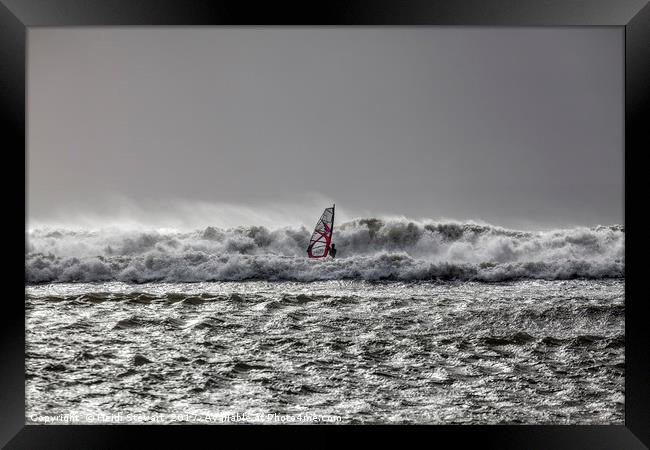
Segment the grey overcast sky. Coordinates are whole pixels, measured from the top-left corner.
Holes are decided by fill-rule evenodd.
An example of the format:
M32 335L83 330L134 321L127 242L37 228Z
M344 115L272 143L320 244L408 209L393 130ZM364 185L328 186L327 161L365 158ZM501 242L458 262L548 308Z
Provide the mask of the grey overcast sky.
M196 211L203 222L226 223L223 216L248 208L260 218L272 205L285 205L281 219L313 222L328 203L335 201L344 218L385 215L481 220L505 226L538 227L623 223L623 28L350 27L204 28L30 28L28 38L28 223L71 223L91 216L106 223L135 216L174 225L173 215L191 216ZM230 220L253 221L243 212Z

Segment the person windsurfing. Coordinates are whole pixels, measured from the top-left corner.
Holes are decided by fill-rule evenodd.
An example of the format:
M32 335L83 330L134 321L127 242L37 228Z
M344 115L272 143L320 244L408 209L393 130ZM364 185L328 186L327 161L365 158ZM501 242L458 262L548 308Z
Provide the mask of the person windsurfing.
M307 253L309 258L323 258L328 256L329 253L332 257L335 257L336 251L335 246L331 242L334 225L335 204L331 208L326 208L317 223L311 236L309 244L307 248Z

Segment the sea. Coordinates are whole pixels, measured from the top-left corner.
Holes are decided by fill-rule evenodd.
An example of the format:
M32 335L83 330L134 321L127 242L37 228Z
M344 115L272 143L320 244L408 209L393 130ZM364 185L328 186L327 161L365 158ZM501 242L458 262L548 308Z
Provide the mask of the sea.
M339 225L334 232L338 258L308 259L305 251L311 230L301 227L209 227L191 231L39 228L26 232L26 423L248 424L624 424L625 332L624 226L617 225L532 231L513 230L481 223L394 219L357 219Z

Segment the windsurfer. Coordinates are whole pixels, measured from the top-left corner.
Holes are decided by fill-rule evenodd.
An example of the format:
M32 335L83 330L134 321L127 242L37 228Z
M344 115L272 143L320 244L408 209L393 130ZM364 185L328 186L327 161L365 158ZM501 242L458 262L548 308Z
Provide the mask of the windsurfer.
M333 258L335 258L337 250L336 251L335 245L336 244L332 243L329 250L329 255Z
M334 204L331 208L326 208L317 223L311 236L307 250L307 256L310 258L326 258L329 252L333 258L335 256L336 250L330 246L334 224Z

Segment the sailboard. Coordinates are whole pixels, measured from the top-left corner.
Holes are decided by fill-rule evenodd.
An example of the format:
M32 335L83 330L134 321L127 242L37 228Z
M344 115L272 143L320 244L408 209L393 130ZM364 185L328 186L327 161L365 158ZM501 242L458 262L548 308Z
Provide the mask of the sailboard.
M332 207L326 208L317 223L311 237L307 251L309 258L322 258L328 256L334 224L335 204Z

